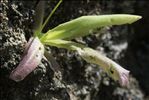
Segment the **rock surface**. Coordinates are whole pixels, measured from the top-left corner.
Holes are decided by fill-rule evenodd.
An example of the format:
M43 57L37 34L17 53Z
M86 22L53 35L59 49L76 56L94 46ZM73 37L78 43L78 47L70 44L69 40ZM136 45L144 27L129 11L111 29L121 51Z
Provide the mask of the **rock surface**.
M0 100L100 100L143 100L146 98L144 96L148 94L148 84L149 80L147 76L149 67L147 68L149 58L148 57L148 44L147 29L148 22L147 18L147 1L139 1L135 0L131 1L125 0L117 2L113 0L105 1L107 0L95 1L88 0L86 1L64 1L60 7L56 12L49 22L44 31L46 31L51 28L63 22L68 21L77 17L84 15L102 14L109 13L107 14L116 13L126 13L139 14L143 15L144 19L137 23L132 25L128 25L109 27L105 27L104 29L98 30L94 33L101 33L101 35L95 34L82 38L76 39L75 41L81 42L95 49L99 50L106 55L112 59L118 62L122 65L131 70L132 74L130 80L130 84L128 87L124 88L121 87L106 75L99 67L95 65L89 64L82 60L77 54L73 52L69 52L64 49L59 49L54 47L50 47L52 54L61 66L61 70L57 73L53 71L46 61L42 60L38 68L34 71L22 81L17 83L9 79L9 75L12 70L17 67L22 55L26 41L31 37L32 33L31 27L33 22L34 6L37 2L25 1L19 1L3 0L0 4L0 53L1 57L0 76ZM57 1L47 2L46 11L47 12L50 12L55 5ZM145 91L146 94L143 94L142 90ZM49 15L46 12L44 16ZM140 26L141 22L143 24L141 28ZM142 8L146 5L146 9ZM142 91L140 88L141 85Z

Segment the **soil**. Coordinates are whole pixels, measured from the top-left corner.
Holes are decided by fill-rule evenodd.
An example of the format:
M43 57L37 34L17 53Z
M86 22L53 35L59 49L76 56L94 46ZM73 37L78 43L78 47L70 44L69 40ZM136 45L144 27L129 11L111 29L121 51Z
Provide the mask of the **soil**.
M108 27L101 29L96 30L94 33L97 33L81 38L75 39L75 41L81 42L88 46L98 50L110 58L114 60L127 69L131 70L130 83L128 87L122 87L105 74L98 66L91 64L87 63L83 60L74 52L70 52L64 49L60 49L55 47L47 47L47 49L51 51L56 60L59 64L61 69L59 72L55 72L50 68L52 68L44 59L36 69L21 82L15 82L9 78L10 72L18 66L21 56L24 50L24 46L33 33L32 30L33 16L35 12L35 6L37 1L32 1L2 0L0 3L0 53L1 57L0 76L0 100L100 100L149 100L148 96L149 94L149 67L148 69L149 61L149 40L148 31L149 23L148 16L149 2L144 0L139 1L137 0L99 0L92 0L64 1L52 17L44 30L45 31L58 25L59 24L84 15L92 15L122 13L136 14L141 15L143 19L131 25L127 25ZM45 8L45 16L47 16L56 4L59 1L46 1L47 6Z

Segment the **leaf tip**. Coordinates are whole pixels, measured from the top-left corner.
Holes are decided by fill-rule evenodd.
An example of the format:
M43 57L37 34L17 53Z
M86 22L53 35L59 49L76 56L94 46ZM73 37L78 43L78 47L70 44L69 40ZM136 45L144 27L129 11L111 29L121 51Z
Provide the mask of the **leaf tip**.
M142 17L143 16L136 15L135 14L134 19L136 19L136 21L141 19Z
M135 15L131 15L132 17L132 22L131 20L129 24L133 23L141 19L142 17L143 16Z

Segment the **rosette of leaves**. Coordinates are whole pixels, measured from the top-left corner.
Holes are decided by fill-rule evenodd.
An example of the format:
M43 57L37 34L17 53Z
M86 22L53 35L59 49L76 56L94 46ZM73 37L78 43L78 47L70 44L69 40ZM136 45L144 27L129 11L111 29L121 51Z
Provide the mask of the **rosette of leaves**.
M39 23L38 21L39 26L34 32L34 36L30 38L30 39L26 45L22 59L17 67L11 72L10 77L12 80L16 81L20 81L22 80L36 68L40 62L42 58L46 58L48 54L47 55L45 48L44 50L44 46L48 45L50 46L54 46L58 48L64 48L68 50L71 50L78 53L84 60L90 63L96 64L100 66L106 73L116 81L119 81L122 86L126 86L128 84L129 72L129 71L125 69L115 62L105 56L104 56L97 51L91 48L81 44L71 41L71 39L75 39L74 38L86 36L90 34L89 31L93 29L99 28L107 26L116 25L130 24L133 23L141 18L141 16L135 15L125 14L121 14L101 15L97 15L83 16L67 22L61 24L52 29L48 30L46 33L42 33L42 30L56 9L60 4L61 0L60 1L49 16L43 23L42 18ZM38 4L43 6L43 3ZM42 15L39 16L43 16L43 13ZM39 11L42 12L44 11Z

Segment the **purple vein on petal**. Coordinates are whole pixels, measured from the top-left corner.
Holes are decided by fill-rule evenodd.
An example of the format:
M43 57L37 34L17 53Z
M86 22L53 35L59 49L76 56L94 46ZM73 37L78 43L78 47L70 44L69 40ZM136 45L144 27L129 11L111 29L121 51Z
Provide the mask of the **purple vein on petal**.
M121 86L127 86L129 83L129 73L131 72L125 69L116 63L114 61L113 64L114 65L116 70L117 70L119 77L119 82Z
M129 83L129 73L131 73L127 70L123 68L122 70L119 70L119 74L120 76L119 81L122 87L123 86L127 86Z
M26 48L24 52L23 57L16 69L13 70L10 75L10 78L15 81L20 81L22 80L36 68L39 64L43 56L44 52L44 47L40 41L36 36L33 40L32 37L26 45Z

